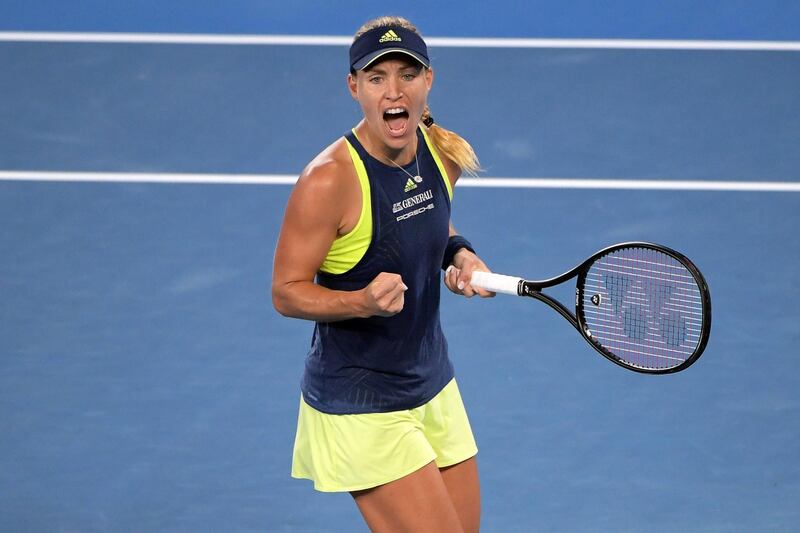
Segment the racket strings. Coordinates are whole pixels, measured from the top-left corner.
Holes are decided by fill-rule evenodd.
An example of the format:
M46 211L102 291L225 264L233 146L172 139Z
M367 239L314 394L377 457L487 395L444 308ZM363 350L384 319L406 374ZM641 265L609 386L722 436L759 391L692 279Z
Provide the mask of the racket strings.
M702 330L703 301L699 286L691 272L678 260L658 250L637 247L620 249L599 258L587 272L583 293L583 309L585 322L594 341L618 358L630 365L647 369L664 369L678 366L692 356L699 344Z

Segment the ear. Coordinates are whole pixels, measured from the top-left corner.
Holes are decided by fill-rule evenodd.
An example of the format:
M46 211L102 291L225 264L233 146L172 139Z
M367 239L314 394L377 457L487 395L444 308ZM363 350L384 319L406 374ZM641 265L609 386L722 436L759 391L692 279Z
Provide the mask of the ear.
M347 84L351 95L354 100L358 101L358 93L356 76L351 73L347 76Z
M432 68L423 69L425 70L425 77L426 85L429 92L431 89L434 77L434 73Z

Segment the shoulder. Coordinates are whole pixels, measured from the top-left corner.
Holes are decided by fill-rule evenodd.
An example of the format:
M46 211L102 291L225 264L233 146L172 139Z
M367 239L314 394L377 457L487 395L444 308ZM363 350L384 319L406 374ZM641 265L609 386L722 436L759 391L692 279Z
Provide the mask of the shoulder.
M343 234L355 224L361 212L362 193L357 175L344 138L340 138L317 155L303 170L290 195L286 212L291 215L292 220L303 219L307 225L333 228L338 234Z
M341 192L346 192L352 184L356 175L345 140L343 136L327 147L308 163L301 173L295 186L295 191L307 192L313 195L321 194L338 196Z
M440 160L446 173L451 186L453 187L462 174L463 169L452 159L448 155L446 149L441 145L442 141L436 139L443 134L438 134L431 128L421 130L428 140L430 148ZM424 126L420 125L420 128L425 128Z
M459 178L462 176L462 171L461 167L448 157L440 152L440 157L447 173L447 176L452 186L454 186Z

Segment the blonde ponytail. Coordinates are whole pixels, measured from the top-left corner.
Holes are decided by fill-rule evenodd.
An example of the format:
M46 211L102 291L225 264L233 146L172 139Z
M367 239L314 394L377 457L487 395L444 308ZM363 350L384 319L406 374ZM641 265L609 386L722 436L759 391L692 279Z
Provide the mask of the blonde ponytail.
M457 164L463 171L472 176L477 176L477 172L480 171L480 164L477 156L470 144L463 138L454 132L446 129L434 123L429 107L426 106L421 119L423 123L428 129L429 136L436 150Z

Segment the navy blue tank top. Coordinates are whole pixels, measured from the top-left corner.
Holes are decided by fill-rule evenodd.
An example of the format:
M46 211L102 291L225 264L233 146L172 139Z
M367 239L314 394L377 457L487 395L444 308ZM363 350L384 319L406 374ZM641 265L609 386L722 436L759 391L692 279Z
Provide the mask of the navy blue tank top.
M353 268L342 274L317 273L317 283L335 290L358 290L364 288L381 272L398 273L409 289L405 292L403 311L391 317L374 317L316 324L311 349L307 356L301 388L305 402L320 411L333 414L347 414L385 412L415 408L429 401L453 378L454 372L440 323L439 311L442 261L449 234L450 198L446 184L424 135L418 130L417 156L421 180L414 180L400 168L390 166L369 155L352 132L345 136L363 162L369 178L372 213L372 238L366 253ZM414 177L417 173L416 162L412 161L405 169Z

